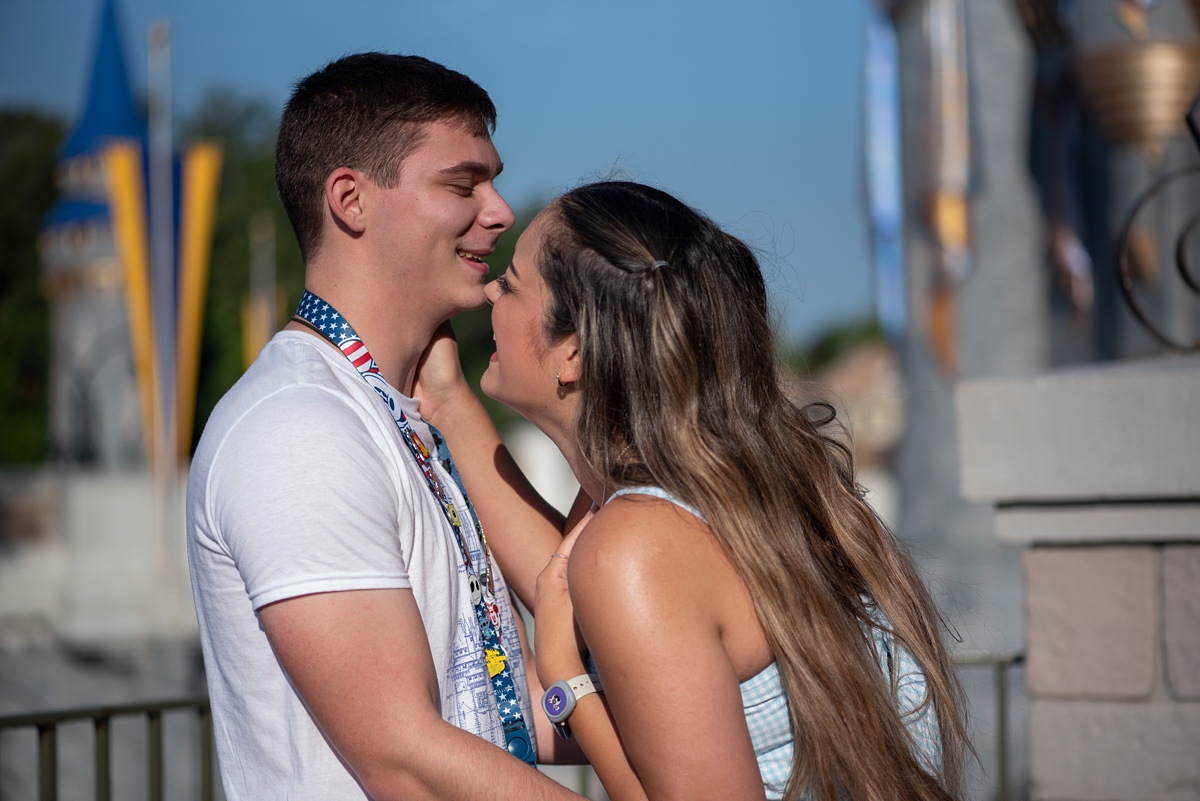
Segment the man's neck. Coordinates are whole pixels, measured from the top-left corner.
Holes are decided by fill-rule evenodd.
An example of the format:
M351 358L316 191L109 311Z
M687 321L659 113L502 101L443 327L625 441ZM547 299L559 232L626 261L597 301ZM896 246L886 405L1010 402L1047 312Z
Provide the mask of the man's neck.
M417 365L431 338L437 324L425 324L420 315L408 314L406 309L393 305L383 298L351 290L347 291L336 287L310 284L305 287L328 303L351 325L367 348L384 378L390 386L406 395L411 395ZM324 338L319 332L293 320L285 327L289 330L299 330Z

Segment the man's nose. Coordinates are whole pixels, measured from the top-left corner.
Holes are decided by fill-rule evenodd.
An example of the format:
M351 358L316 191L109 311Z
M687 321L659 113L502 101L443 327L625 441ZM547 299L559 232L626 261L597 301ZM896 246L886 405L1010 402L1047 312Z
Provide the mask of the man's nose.
M515 222L515 214L509 205L493 187L489 198L480 216L480 223L485 228L502 232L511 229Z

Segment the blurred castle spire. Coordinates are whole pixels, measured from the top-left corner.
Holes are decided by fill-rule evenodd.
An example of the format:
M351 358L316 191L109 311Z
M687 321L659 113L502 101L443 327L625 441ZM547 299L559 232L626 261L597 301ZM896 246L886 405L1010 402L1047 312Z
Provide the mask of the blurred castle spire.
M115 140L145 141L145 123L133 99L114 0L102 0L91 72L83 113L62 149L57 170L60 200L46 217L40 243L43 284L52 308L52 331L49 433L52 459L60 464L109 468L141 467L145 460L124 293L125 281L115 239L103 161L105 148Z
M172 175L161 218L166 222L169 244L157 277L150 270L150 225L154 222L146 179L148 130L131 88L115 0L101 0L91 73L83 113L60 154L57 176L62 198L46 217L41 242L43 284L52 308L50 438L52 459L60 464L108 469L141 469L153 463L173 464L186 455L190 440L201 323L221 152L217 145L199 142L174 158L167 143L166 168ZM154 309L151 289L167 287L168 296ZM154 323L157 313L165 329L156 335Z
M91 77L84 111L74 131L63 147L61 154L65 160L94 151L106 140L114 137L145 138L145 124L135 104L130 86L114 0L102 0L100 21L97 33Z

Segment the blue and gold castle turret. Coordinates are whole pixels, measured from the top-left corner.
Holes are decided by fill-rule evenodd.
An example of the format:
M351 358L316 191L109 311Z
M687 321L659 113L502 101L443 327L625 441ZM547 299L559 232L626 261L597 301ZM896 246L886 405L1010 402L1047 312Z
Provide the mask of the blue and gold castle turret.
M164 455L177 460L190 440L201 315L221 154L214 144L198 144L187 148L174 164L174 266L177 303L165 311L152 309L150 286L147 171L147 128L131 90L114 0L102 0L91 78L83 115L61 151L57 177L62 199L46 218L41 243L44 285L52 305L52 377L50 391L50 442L57 462L108 469L145 467ZM154 325L155 312L169 315L176 358L160 360ZM159 363L175 364L174 376L166 376Z

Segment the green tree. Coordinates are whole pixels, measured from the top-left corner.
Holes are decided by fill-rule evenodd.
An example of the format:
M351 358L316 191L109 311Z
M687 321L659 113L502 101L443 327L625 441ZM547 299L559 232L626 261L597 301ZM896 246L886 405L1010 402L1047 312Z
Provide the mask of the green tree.
M250 238L249 227L254 217L264 210L273 216L276 234L276 279L281 292L281 327L285 320L282 309L294 308L303 290L303 262L275 188L273 169L274 138L279 118L265 101L240 96L226 88L209 91L195 112L182 121L181 134L183 141L210 140L223 145L224 157L214 230L201 343L193 440L193 449L214 406L244 371L242 339L242 306L249 293Z
M26 465L44 461L47 447L47 381L49 362L50 316L48 303L40 287L40 261L37 244L43 218L57 200L58 192L54 180L54 165L64 133L62 122L33 111L0 110L0 183L6 190L0 194L0 344L0 456L0 465Z
M863 343L881 340L883 335L876 318L872 315L861 319L835 323L824 330L812 344L807 347L796 347L784 348L780 355L783 362L798 376L809 377L836 361L853 348Z

